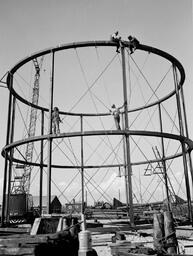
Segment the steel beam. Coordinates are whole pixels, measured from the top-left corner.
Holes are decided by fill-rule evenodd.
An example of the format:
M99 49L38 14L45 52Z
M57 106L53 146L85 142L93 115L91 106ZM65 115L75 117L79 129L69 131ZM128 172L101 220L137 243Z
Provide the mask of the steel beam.
M47 175L47 213L50 214L51 212L50 203L51 205L51 181L52 177L51 173L52 165L52 136L48 137L48 158ZM49 123L48 132L50 136L52 133L52 119L53 101L54 81L54 52L52 52L51 57L51 71L50 86L50 90L49 101L50 99L49 106Z
M3 227L5 224L5 217L6 205L6 201L7 183L8 159L7 152L5 155L4 176L3 187L2 211L1 214L1 226ZM11 90L9 94L8 112L7 127L6 144L7 145L9 145L10 141L10 137L11 123L11 119L12 101L12 96ZM13 85L13 75L11 74L9 74L9 80L8 78L7 82L10 89Z
M129 205L129 210L130 222L131 226L134 226L134 221L133 202L133 198L132 183L132 179L131 174L132 176L132 171L130 155L130 143L129 136L126 132L125 134L125 141L126 157L125 161L126 163L127 177L128 181ZM123 90L124 106L124 110L125 126L125 130L129 130L128 115L128 111L127 92L127 87L126 74L125 55L125 48L123 45L121 48L122 64L122 68L123 86Z

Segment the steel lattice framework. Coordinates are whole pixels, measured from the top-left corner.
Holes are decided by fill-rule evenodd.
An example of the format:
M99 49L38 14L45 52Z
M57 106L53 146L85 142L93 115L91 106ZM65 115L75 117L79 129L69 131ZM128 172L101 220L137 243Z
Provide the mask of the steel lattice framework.
M7 180L8 166L14 163L23 164L29 166L38 166L42 170L45 166L48 170L47 180L48 202L48 214L50 209L51 185L51 168L78 168L82 170L82 180L83 178L84 169L101 168L121 166L126 167L130 177L129 184L129 189L132 189L131 183L131 166L160 162L163 164L163 169L167 160L179 157L183 157L184 170L187 193L187 199L191 217L192 219L191 201L190 188L188 175L189 171L193 182L193 174L190 154L193 148L193 142L189 137L184 103L183 86L185 79L185 75L184 68L178 60L169 54L156 48L141 44L137 45L137 51L142 51L152 53L165 59L172 64L174 79L174 89L162 98L148 104L128 110L127 105L125 66L124 68L125 60L125 49L130 48L130 42L126 41L122 41L121 53L123 69L123 93L126 101L125 112L125 129L119 130L109 130L83 131L82 118L97 116L101 117L110 115L107 113L79 113L60 111L60 115L75 116L79 117L81 125L81 131L62 133L58 135L52 134L52 127L51 116L53 108L53 98L55 53L61 51L71 49L75 49L91 47L116 47L118 43L110 41L89 41L87 42L79 42L67 44L62 44L56 47L50 48L36 53L24 59L18 63L8 72L7 79L7 85L10 92L8 108L7 133L6 145L2 151L2 155L5 159L4 180L4 194L2 216L2 220L4 223L4 212L6 201L7 184L11 181ZM111 136L120 135L125 138L126 150L128 150L129 141L129 137L132 136L159 137L162 141L162 153L160 158L155 157L147 161L143 161L133 162L130 158L130 151L126 152L127 157L126 162L121 164L87 165L82 161L80 165L70 165L52 164L52 141L59 138L69 138L76 137L80 138L81 142L82 152L84 149L83 142L83 138L88 137L106 135ZM51 84L50 91L49 108L46 108L33 102L27 100L17 93L13 86L13 79L15 72L29 62L42 56L48 55L51 54L52 58ZM170 133L163 132L161 125L160 131L130 130L127 125L128 119L128 114L150 108L158 105L160 122L162 124L160 104L161 104L171 98L172 96L176 96L180 133L179 135ZM33 109L40 110L43 117L45 113L49 113L49 129L48 134L42 134L39 136L31 136L27 139L14 141L11 139L14 128L14 103L13 99L16 99L21 102L32 107ZM41 144L41 149L43 152L43 142L48 141L48 150L49 154L47 162L43 162L43 158L41 158L40 163L33 162L31 157L24 160L14 157L13 150L21 145L33 145L33 143L39 141ZM163 139L168 139L178 141L181 145L182 149L180 153L173 155L165 155L163 144ZM132 201L131 197L132 191L130 191L130 198L129 203L131 208ZM133 222L133 214L131 210L130 215L131 222ZM165 180L167 184L166 171L165 169ZM84 196L82 193L82 200L84 203ZM42 120L42 127L44 125Z

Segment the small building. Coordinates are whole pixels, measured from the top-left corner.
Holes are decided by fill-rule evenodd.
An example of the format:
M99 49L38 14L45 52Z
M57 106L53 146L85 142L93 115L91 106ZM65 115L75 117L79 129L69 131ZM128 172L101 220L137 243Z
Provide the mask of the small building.
M116 209L119 207L126 206L125 204L124 204L119 200L115 198L113 198L113 208Z
M30 212L30 210L32 206L32 195L24 193L19 193L21 194L10 194L9 201L9 210L10 216L23 216Z
M176 195L174 195L170 196L172 195L169 196L169 201L173 204L182 204L186 203L186 201L180 197ZM166 205L167 203L167 198L163 200L163 204Z
M51 209L51 213L61 213L62 208L62 204L61 203L56 195L52 195L51 198L51 203L50 207ZM33 196L33 208L34 210L38 210L40 209L39 200L39 196ZM47 196L43 196L42 199L42 213L45 214L47 213Z
M67 203L65 204L66 210L67 213L71 214L74 213L72 214L77 214L81 212L82 203L81 202L77 202L73 199L72 203ZM84 204L84 208L86 206L85 202Z

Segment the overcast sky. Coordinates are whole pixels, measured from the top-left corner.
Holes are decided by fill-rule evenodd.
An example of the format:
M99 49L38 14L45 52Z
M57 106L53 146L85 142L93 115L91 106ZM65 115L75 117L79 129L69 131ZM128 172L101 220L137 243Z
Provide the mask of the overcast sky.
M193 138L193 118L192 114L193 78L192 70L193 56L193 42L192 37L193 33L192 18L192 0L99 0L58 0L54 1L48 0L0 0L0 30L1 34L0 47L0 78L21 59L37 51L60 44L81 41L104 40L108 40L113 31L118 30L124 40L130 34L136 36L142 44L153 46L169 53L178 59L184 67L186 72L186 82L184 88L189 125L190 137ZM5 145L6 137L7 108L8 98L8 90L0 87L0 113L1 117L0 128L0 149ZM3 176L4 160L0 155L0 176L1 180Z

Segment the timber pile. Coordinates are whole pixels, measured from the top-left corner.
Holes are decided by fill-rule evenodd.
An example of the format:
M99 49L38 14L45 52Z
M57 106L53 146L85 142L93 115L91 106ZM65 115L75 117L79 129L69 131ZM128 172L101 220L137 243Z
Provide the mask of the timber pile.
M10 236L0 237L0 255L10 255L8 256L16 255L37 256L50 255L54 255L61 256L59 255L77 256L78 254L79 243L77 234L72 234L72 232L64 230L64 231L58 232L54 234L45 234L32 236L27 234L23 234Z
M90 220L91 218L94 219L117 219L127 217L127 213L121 210L113 209L103 209L98 208L94 209L90 209L89 214Z
M114 256L137 256L154 255L158 256L164 255L171 256L171 255L175 256L179 255L179 250L178 243L175 230L172 212L168 211L167 211L163 213L154 214L154 229L153 236L154 240L153 245L154 249L145 246L145 244L141 242L142 243L135 243L130 241L126 241L125 239L119 239L117 240L123 240L125 241L116 241L117 239L111 239L113 243L110 245L111 251L111 255ZM145 235L144 231L143 233L142 231L141 235ZM187 245L187 247L191 247L193 245ZM187 256L189 255L187 254L183 254ZM139 234L140 236L140 231Z
M111 255L114 256L132 256L152 255L157 255L157 252L151 248L147 247L146 247L141 243L132 243L128 241L120 241L113 244L113 242L110 246L111 250Z

